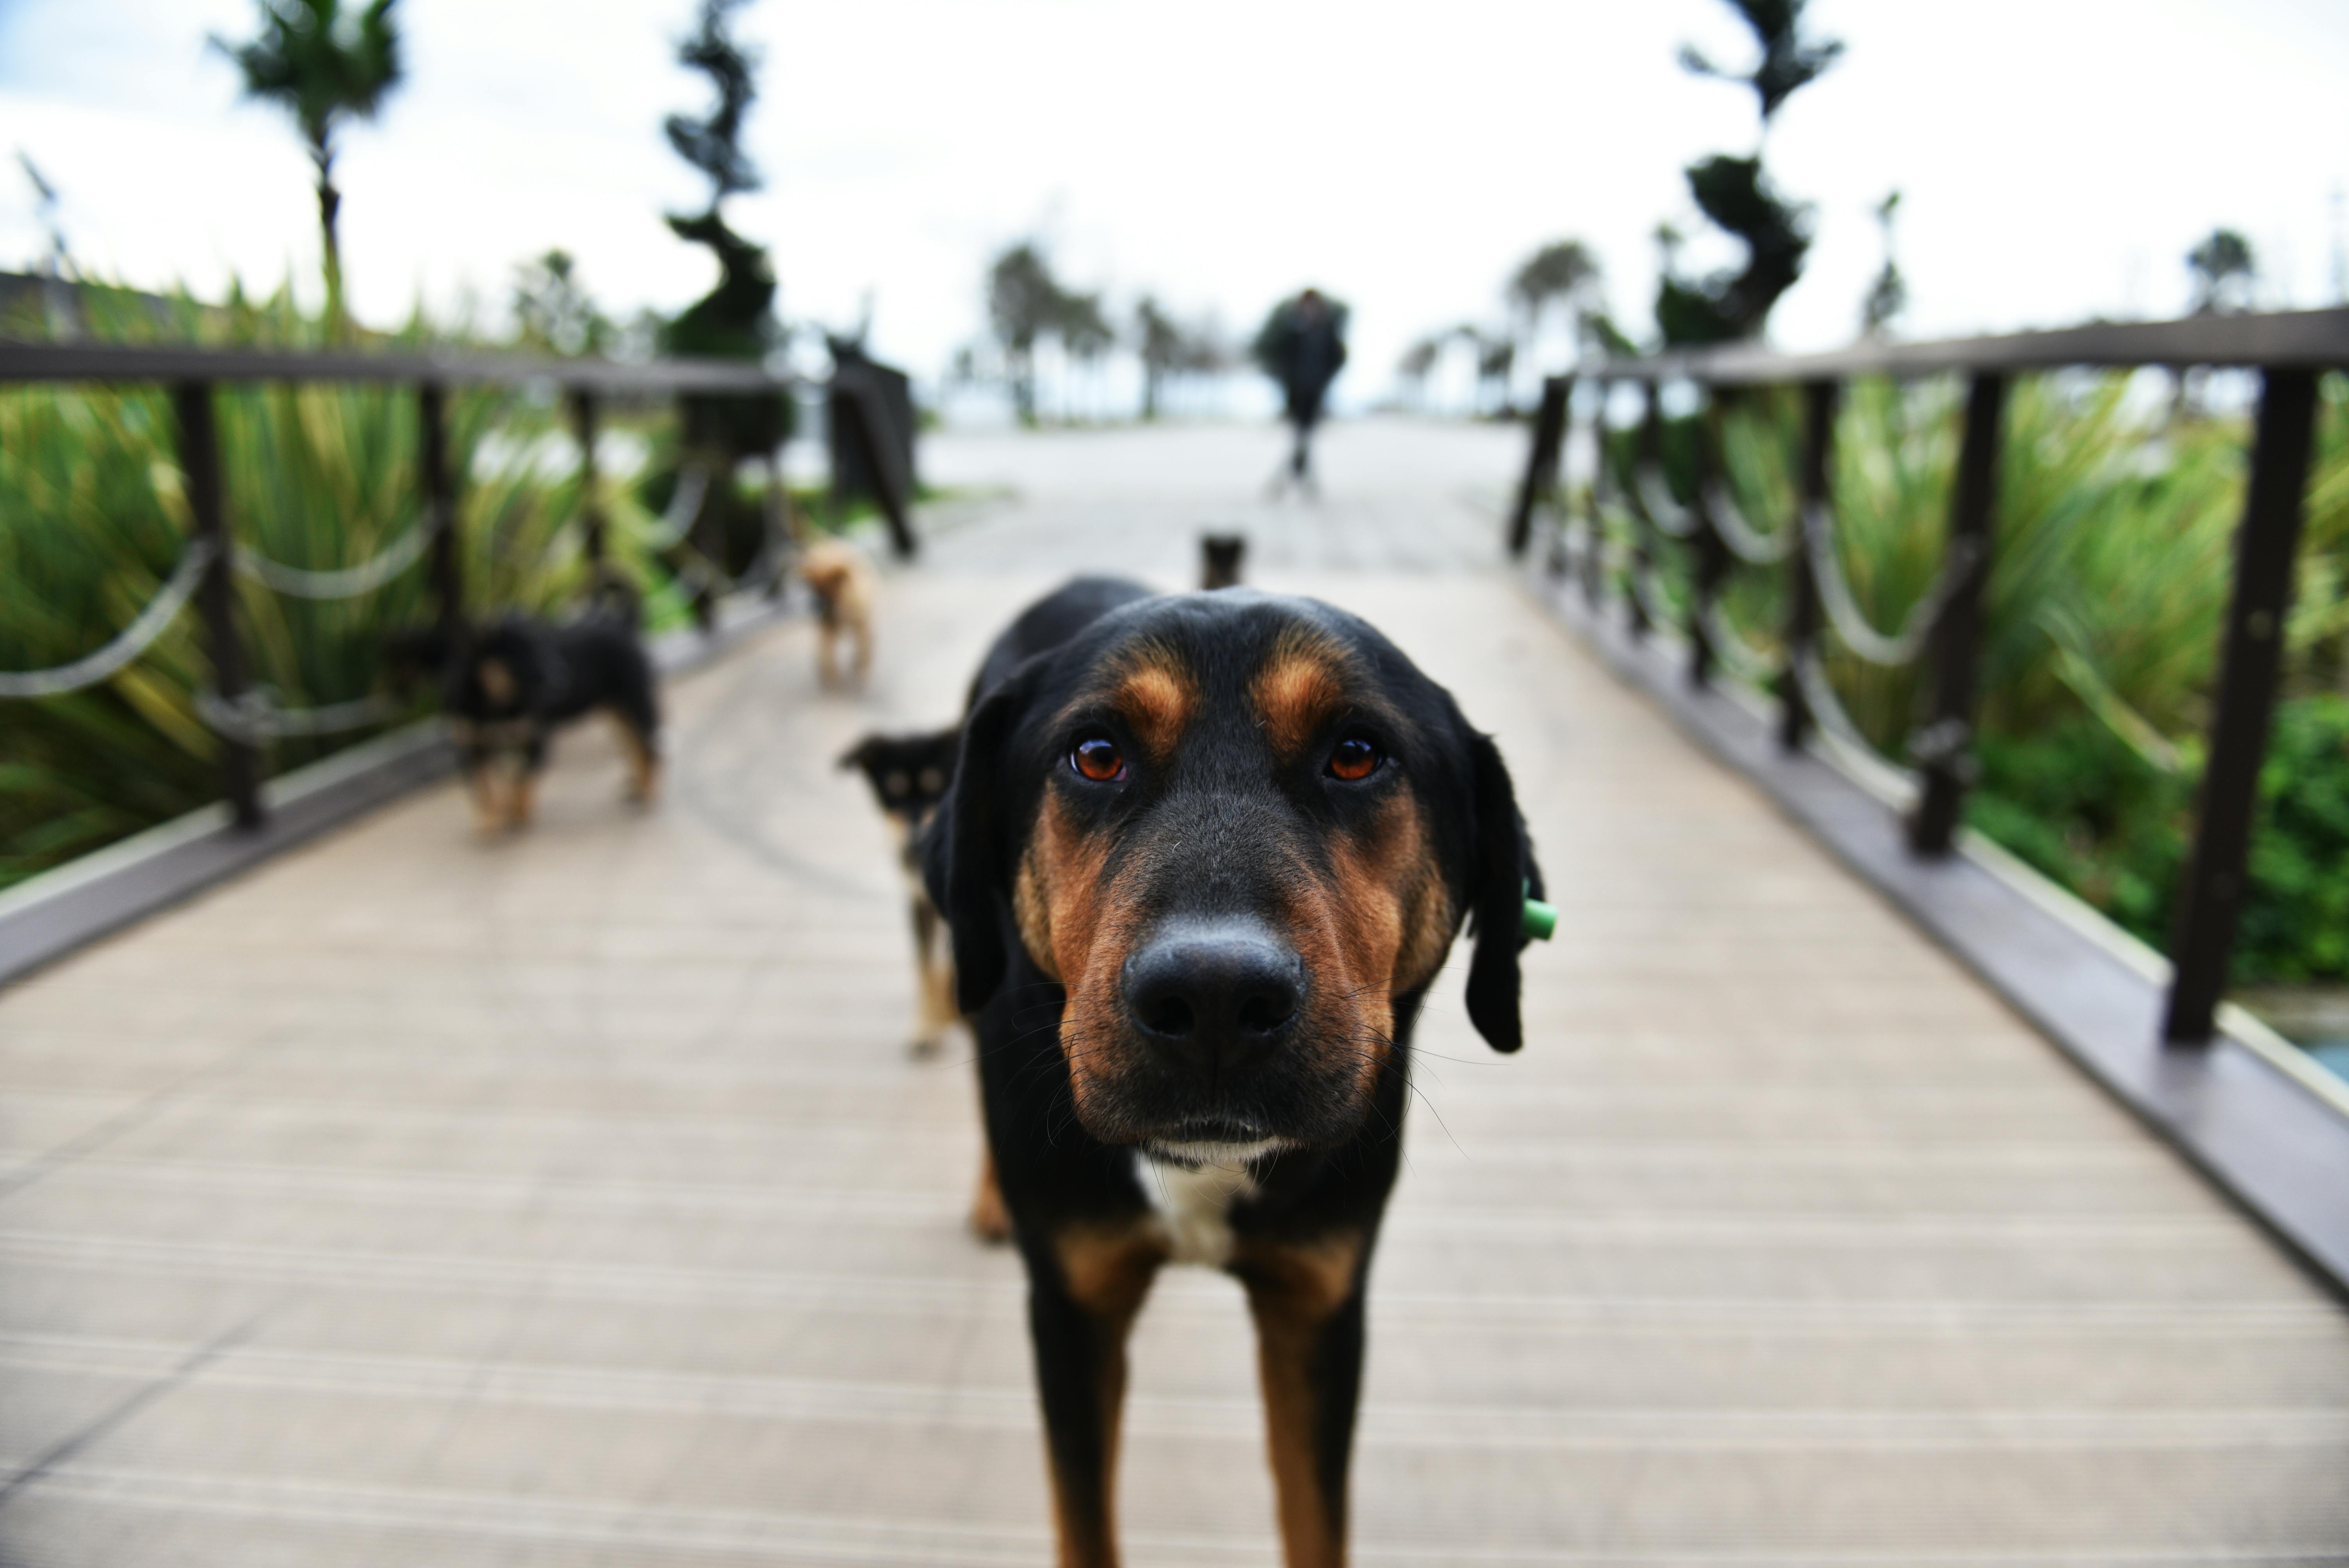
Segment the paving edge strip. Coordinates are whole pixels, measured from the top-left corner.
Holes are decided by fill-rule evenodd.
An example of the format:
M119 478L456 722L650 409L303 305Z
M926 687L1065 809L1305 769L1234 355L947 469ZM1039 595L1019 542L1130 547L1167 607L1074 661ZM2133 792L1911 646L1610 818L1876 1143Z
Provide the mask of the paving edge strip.
M1920 861L1907 851L1899 813L1826 754L1781 750L1768 718L1738 695L1689 685L1684 645L1666 637L1632 638L1610 615L1589 611L1568 585L1534 573L1526 579L1535 600L1619 677L1654 702L1684 735L1758 787L1780 810L2000 995L2013 1010L2272 1234L2339 1297L2349 1294L2349 1102L2321 1071L2238 1008L2222 1012L2220 1036L2206 1049L2165 1048L2158 1036L2168 964L2094 910L1972 835L1945 861Z
M94 942L452 773L455 764L441 721L434 717L394 730L265 782L266 820L257 830L235 830L224 801L211 804L0 892L0 986L5 986ZM791 614L779 603L757 596L730 602L713 634L682 631L654 639L651 652L663 676L674 677L702 668Z

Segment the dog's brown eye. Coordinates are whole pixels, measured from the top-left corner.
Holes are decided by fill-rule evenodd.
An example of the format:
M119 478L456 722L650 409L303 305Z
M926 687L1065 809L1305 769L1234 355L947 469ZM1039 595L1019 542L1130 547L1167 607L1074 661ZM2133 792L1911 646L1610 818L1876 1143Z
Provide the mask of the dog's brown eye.
M1106 737L1095 736L1079 740L1071 749L1071 764L1081 777L1095 781L1114 781L1123 777L1124 766L1116 744Z
M1348 737L1338 741L1333 748L1328 765L1329 773L1341 780L1355 781L1367 778L1375 771L1383 758L1383 754L1374 742L1361 737Z

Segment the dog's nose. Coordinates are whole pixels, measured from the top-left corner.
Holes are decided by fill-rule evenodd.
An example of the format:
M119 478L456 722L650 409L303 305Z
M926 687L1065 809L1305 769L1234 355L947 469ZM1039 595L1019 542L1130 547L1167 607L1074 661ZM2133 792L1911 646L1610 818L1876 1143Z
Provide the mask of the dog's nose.
M1126 1008L1134 1026L1162 1055L1213 1081L1225 1080L1267 1053L1289 1028L1302 1000L1305 984L1302 962L1289 945L1253 921L1182 924L1155 935L1127 960L1122 980Z

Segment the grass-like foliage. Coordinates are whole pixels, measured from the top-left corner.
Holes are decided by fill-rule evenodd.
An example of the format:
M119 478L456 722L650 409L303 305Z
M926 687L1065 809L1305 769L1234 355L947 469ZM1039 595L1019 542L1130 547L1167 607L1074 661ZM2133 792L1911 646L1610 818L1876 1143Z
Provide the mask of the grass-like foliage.
M2143 937L2163 945L2188 842L2248 470L2249 417L2178 411L2159 376L2062 374L2023 377L2012 387L2005 416L1993 564L1985 591L1979 785L1969 804L1973 824ZM2237 973L2241 980L2349 977L2349 403L2339 377L2326 383L2288 648L2287 691L2262 787L2263 806ZM1962 410L1961 388L1946 379L1901 385L1875 379L1850 385L1838 411L1833 475L1840 561L1857 603L1878 631L1891 632L1931 590L1941 569ZM1733 404L1719 427L1731 487L1755 521L1781 527L1792 514L1801 406L1792 393L1750 393ZM1854 721L1883 753L1899 758L1922 711L1923 663L1882 669L1852 657L1828 634L1828 673ZM1784 571L1739 570L1727 588L1729 608L1755 645L1775 648L1784 612ZM1695 431L1683 427L1667 447L1683 480ZM1667 572L1684 580L1685 563L1674 554Z
M130 621L172 570L191 530L169 397L161 389L35 385L0 389L0 669L46 668L83 655ZM0 886L218 798L217 740L195 715L194 693L212 679L200 622L191 606L146 654L98 687L49 699L0 702ZM238 542L290 566L326 570L367 561L416 523L419 512L417 400L412 388L319 386L222 388L216 395L228 523ZM506 607L554 614L574 601L584 581L575 456L552 401L503 391L455 389L448 403L468 609L478 615ZM344 701L381 689L378 651L387 629L420 623L432 614L420 563L370 595L325 603L289 598L240 577L239 616L250 673L288 709ZM211 308L182 303L164 312L137 296L90 302L94 336L318 347L327 335L283 294ZM657 619L681 608L667 573L636 544L651 527L630 483L605 481L613 564L642 583ZM301 765L369 732L278 742L267 758L273 770ZM419 321L395 337L417 345L430 335Z

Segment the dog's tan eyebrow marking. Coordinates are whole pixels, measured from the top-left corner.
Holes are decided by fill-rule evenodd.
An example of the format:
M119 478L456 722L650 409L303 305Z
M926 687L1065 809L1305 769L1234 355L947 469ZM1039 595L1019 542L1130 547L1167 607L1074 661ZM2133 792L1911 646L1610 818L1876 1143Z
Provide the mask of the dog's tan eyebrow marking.
M1328 720L1349 704L1347 676L1352 661L1337 639L1318 628L1292 627L1282 633L1251 683L1250 696L1278 760L1285 764L1293 761Z
M1064 723L1086 707L1103 703L1123 720L1153 764L1163 766L1173 755L1199 703L1197 680L1174 650L1157 643L1145 643L1121 655L1107 671L1111 683L1105 690L1070 705L1061 717Z

